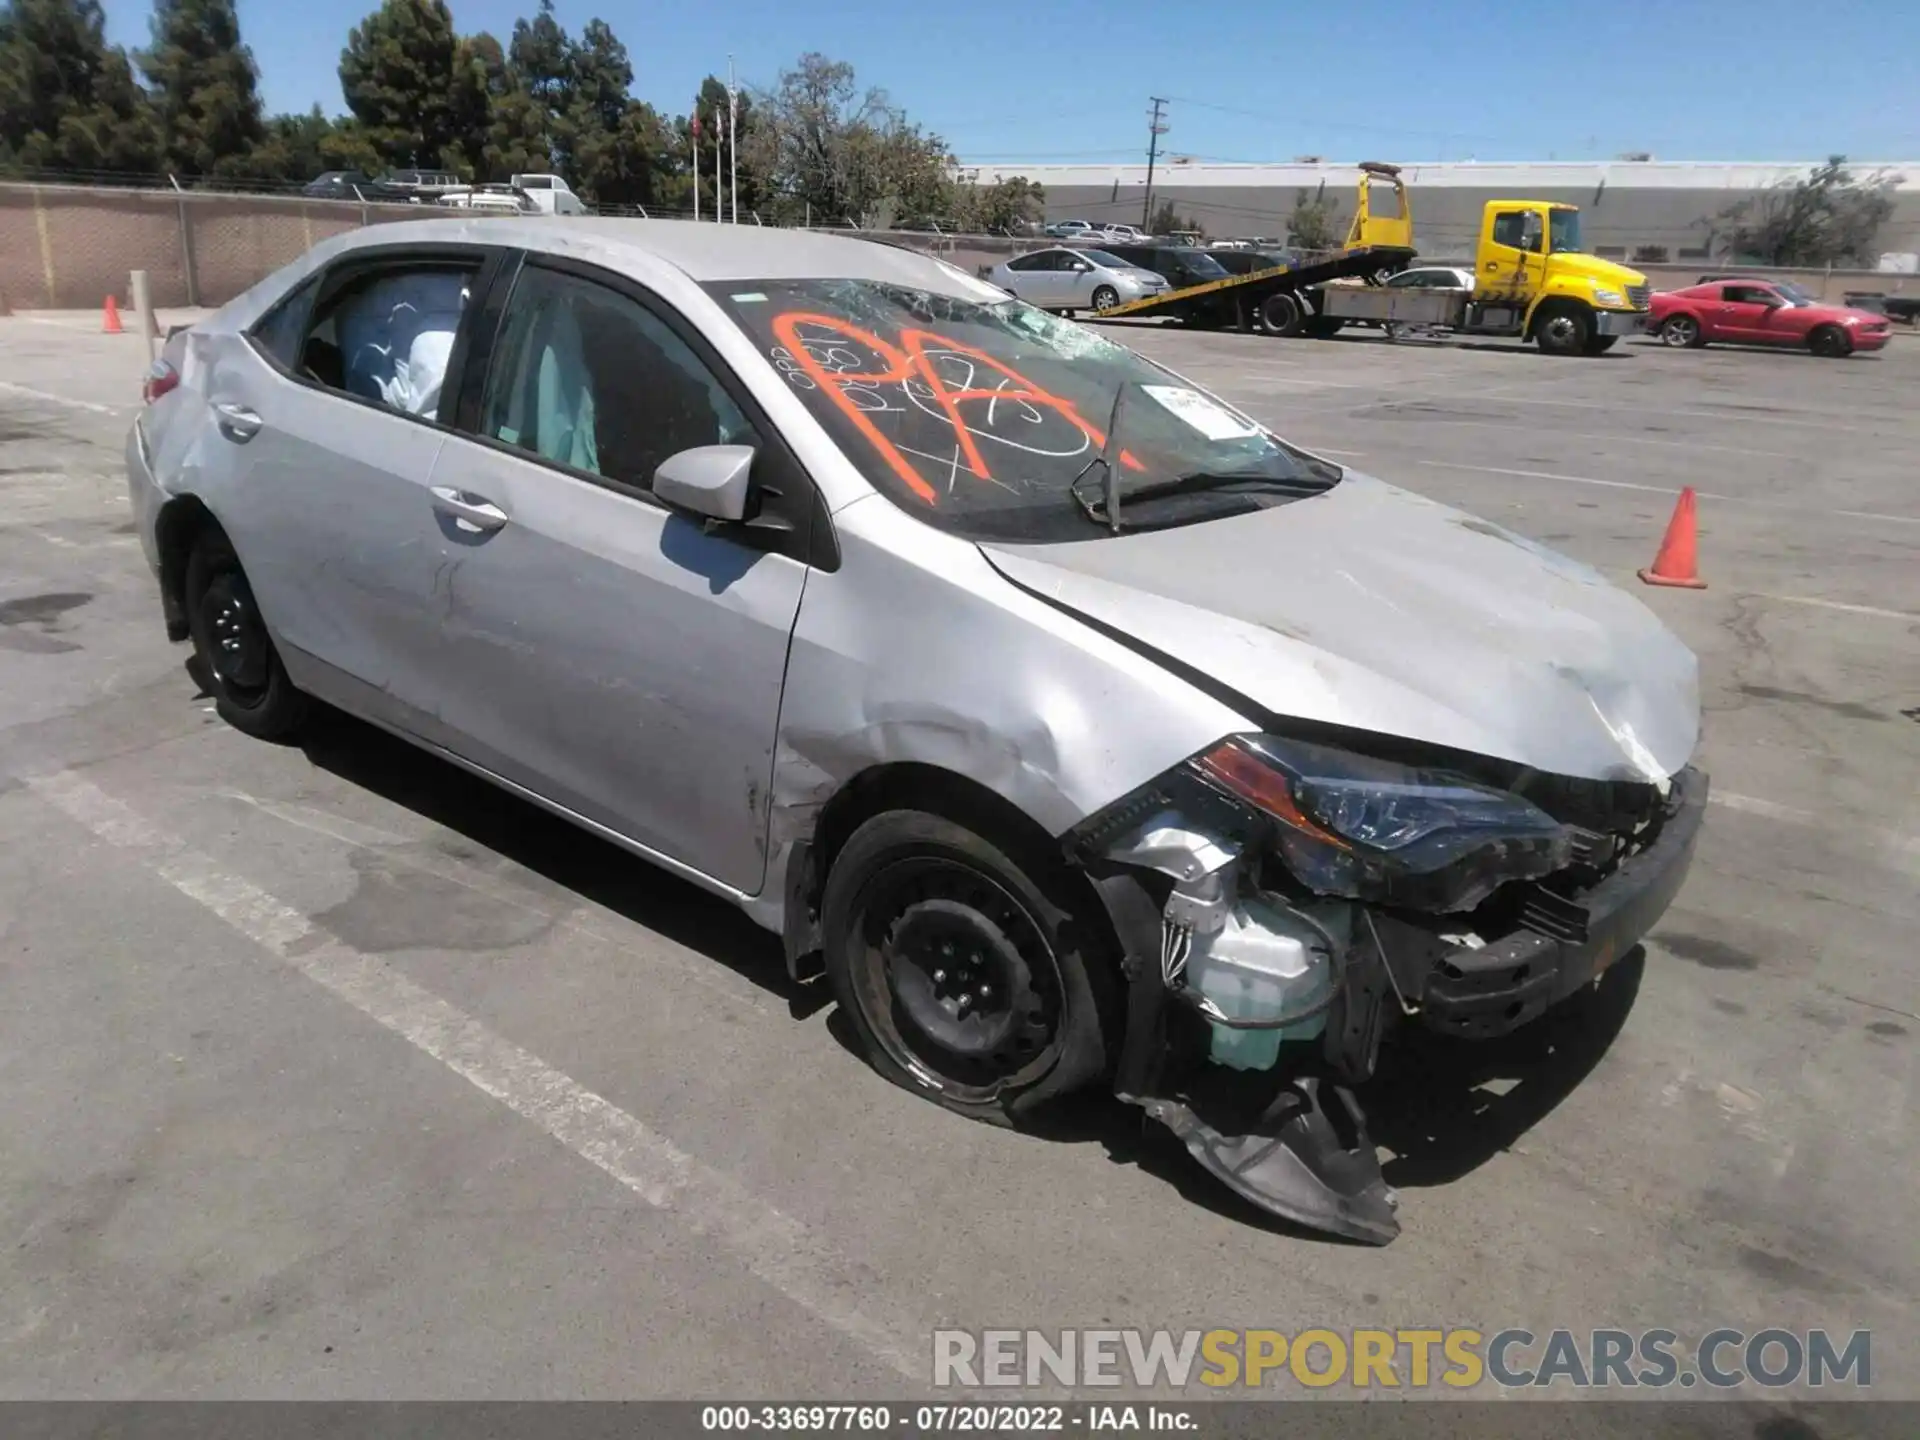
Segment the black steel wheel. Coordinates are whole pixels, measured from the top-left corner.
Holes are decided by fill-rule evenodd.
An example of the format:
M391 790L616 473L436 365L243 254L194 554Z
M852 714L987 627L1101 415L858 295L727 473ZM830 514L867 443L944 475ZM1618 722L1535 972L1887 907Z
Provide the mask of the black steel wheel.
M265 740L290 735L306 716L306 697L293 686L279 657L246 576L226 536L211 528L196 541L186 569L183 598L200 678L212 694L221 717L245 733Z
M822 900L822 933L828 977L871 1062L885 1076L963 1114L998 1122L1098 1076L1107 1066L1103 1008L1095 996L1111 986L1107 973L1088 974L1108 962L1085 956L1097 927L1079 924L1002 850L957 824L917 811L888 811L862 824L836 857Z

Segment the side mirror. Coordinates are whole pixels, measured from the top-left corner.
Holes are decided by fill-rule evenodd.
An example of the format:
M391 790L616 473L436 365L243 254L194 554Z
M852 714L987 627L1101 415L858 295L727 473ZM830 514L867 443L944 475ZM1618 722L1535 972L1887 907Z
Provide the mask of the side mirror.
M709 445L686 449L669 456L655 471L652 488L656 498L675 511L705 519L733 522L743 521L746 513L751 469L756 453L754 447L737 445Z

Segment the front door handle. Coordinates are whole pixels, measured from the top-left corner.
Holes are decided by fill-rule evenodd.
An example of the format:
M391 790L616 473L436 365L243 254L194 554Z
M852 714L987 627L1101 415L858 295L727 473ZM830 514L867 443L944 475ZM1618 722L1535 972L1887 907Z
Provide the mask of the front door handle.
M435 510L450 516L463 526L479 533L489 533L499 530L508 523L507 513L484 497L451 487L434 486L430 487Z
M244 406L230 402L216 402L213 407L218 418L219 430L230 440L243 443L254 437L262 427L262 421L258 413Z

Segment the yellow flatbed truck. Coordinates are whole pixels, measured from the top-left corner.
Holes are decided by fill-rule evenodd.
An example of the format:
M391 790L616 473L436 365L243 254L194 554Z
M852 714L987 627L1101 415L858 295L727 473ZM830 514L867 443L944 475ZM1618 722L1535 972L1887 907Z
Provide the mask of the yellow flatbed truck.
M1474 262L1475 285L1472 291L1379 285L1328 285L1307 295L1321 329L1351 321L1536 341L1543 353L1597 355L1611 348L1621 336L1639 333L1648 326L1651 287L1643 274L1583 251L1577 206L1537 200L1495 200L1484 207Z

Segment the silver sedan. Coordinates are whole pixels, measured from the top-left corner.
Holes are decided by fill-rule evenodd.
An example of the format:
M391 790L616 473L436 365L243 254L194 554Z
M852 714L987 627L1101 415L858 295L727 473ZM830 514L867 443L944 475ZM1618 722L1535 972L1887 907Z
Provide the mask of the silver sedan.
M1093 248L1052 247L1016 257L993 268L989 275L994 283L1032 305L1052 311L1101 310L1168 290L1168 281L1158 273L1138 267L1105 251Z
M229 724L260 739L293 735L318 701L346 710L733 902L781 937L794 983L822 975L879 1073L963 1115L1006 1122L1098 1083L1172 1129L1219 1180L1278 1216L1381 1244L1399 1225L1354 1095L1396 1024L1485 1039L1571 1004L1661 916L1688 870L1704 804L1694 657L1634 598L1528 540L1318 458L1102 334L1049 316L939 259L840 237L665 222L504 217L382 224L332 239L166 344L127 442L130 494L167 627Z

